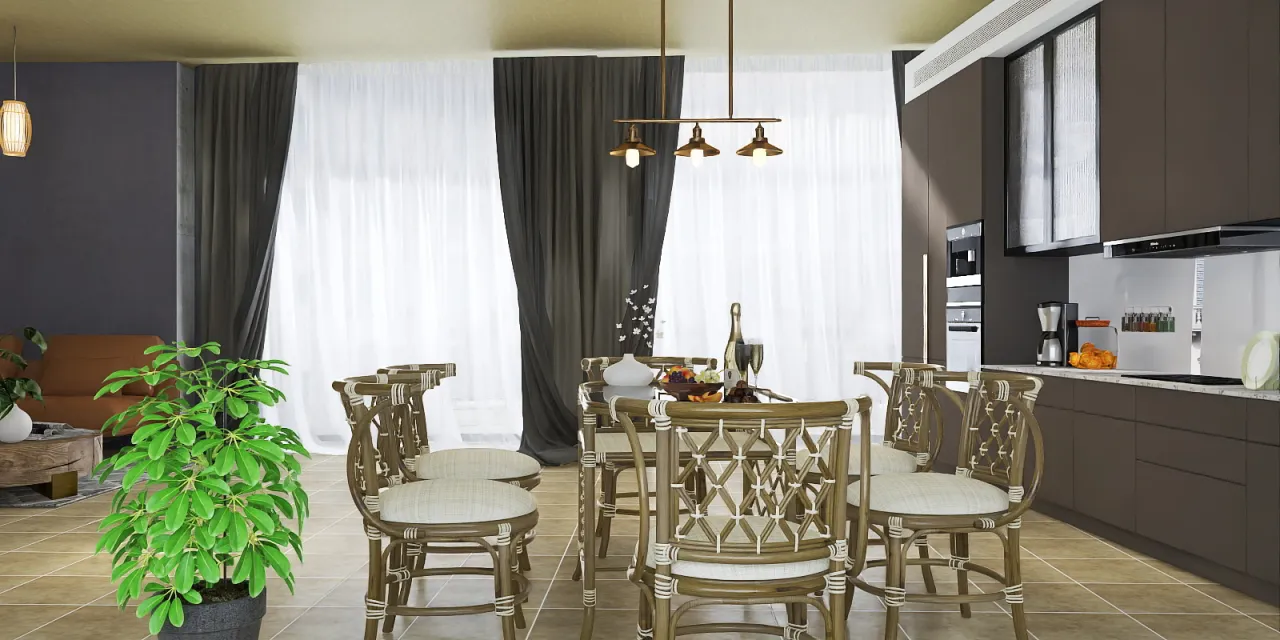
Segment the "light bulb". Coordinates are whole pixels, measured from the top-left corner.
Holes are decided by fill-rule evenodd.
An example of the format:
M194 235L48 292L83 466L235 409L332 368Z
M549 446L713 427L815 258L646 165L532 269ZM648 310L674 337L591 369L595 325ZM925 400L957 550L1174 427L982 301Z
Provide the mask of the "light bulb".
M753 150L752 157L753 165L757 167L764 167L767 156L766 150L762 148L757 148Z
M628 167L633 168L638 167L640 162L640 154L638 149L628 149L625 153L625 162Z
M704 152L702 149L695 149L690 151L690 158L692 166L697 167L703 166Z

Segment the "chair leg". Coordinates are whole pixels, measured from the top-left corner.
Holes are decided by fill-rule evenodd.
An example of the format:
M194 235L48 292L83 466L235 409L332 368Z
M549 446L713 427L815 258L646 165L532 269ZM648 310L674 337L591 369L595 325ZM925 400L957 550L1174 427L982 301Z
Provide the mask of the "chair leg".
M516 550L511 559L511 570L514 575L522 572L520 560L520 553L523 548L523 536L515 537L516 543ZM523 610L523 603L517 601L514 605L514 611L515 625L517 629L525 629L527 625Z
M649 640L653 638L654 634L654 614L648 598L645 593L641 593L639 597L639 604L636 639L639 640Z
M789 640L799 640L807 629L807 605L800 603L786 603L787 619L787 628L783 638Z
M670 576L654 575L655 584L654 589L654 605L653 609L654 623L654 640L674 640L676 633L672 617L672 589L667 589L665 597L659 581L664 580L671 581Z
M829 640L845 640L847 633L847 623L849 615L850 602L853 594L849 591L852 587L846 582L843 590L834 586L828 589L829 594L828 607L828 617L829 623L824 636Z
M369 543L370 559L368 569L368 580L366 596L366 619L364 635L364 640L377 640L378 636L379 626L385 612L387 594L385 587L385 568L382 563L381 538L370 538Z
M886 554L886 576L884 604L886 605L886 620L884 636L884 640L897 640L900 612L901 607L905 601L905 550L903 546L903 539L887 535L885 540Z
M495 600L495 612L498 616L501 623L503 640L516 640L516 629L514 611L514 592L512 576L512 570L513 560L512 547L509 541L505 544L500 541L496 546L498 553L498 557L494 565L498 578L498 596Z
M1024 606L1024 598L1020 562L1020 522L1016 521L1016 527L1012 525L1007 530L1007 539L1005 543L1005 566L1007 584L1005 590L1005 598L1011 609L1011 614L1014 624L1015 636L1016 640L1027 640L1028 634Z
M411 582L406 581L388 582L387 589L388 605L400 605L407 599ZM406 567L405 546L401 544L396 546L390 554L388 569L392 570ZM393 630L396 616L388 612L384 615L382 629L383 633L389 633Z
M932 594L937 594L936 582L930 565L921 565L926 592ZM916 540L915 544L922 559L930 559L930 554L927 536L922 536Z
M607 557L610 538L611 523L616 509L617 491L617 482L618 474L616 469L610 465L606 465L601 476L602 493L601 504L598 516L597 533L598 557L603 558Z
M531 563L527 547L527 546L523 537L516 542L516 556L518 563L518 567L521 572L527 572L531 571Z
M955 533L950 536L952 564L957 568L957 593L966 596L969 592L968 571L964 568L969 559L969 533ZM971 605L967 603L961 603L960 610L963 618L970 618L972 614Z

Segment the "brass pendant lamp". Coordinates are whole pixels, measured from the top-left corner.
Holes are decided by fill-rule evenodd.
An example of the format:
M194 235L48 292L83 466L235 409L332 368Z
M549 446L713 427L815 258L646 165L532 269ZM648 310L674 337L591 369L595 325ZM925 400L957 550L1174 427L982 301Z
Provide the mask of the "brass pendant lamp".
M17 28L15 25L13 41L13 66L14 100L4 100L0 107L0 151L4 156L17 157L25 157L30 146L32 135L32 125L30 113L25 103L17 99Z
M624 156L628 166L633 168L639 165L640 157L653 155L657 152L641 141L637 128L638 124L674 124L693 123L694 127L690 140L673 153L678 156L689 157L694 166L700 166L704 158L719 155L720 151L706 142L702 135L701 123L756 123L755 136L752 141L737 151L737 155L750 156L756 166L762 166L768 156L780 155L782 150L768 142L764 134L764 124L781 122L780 118L764 117L735 117L734 112L734 0L728 0L728 115L723 117L691 118L666 118L666 0L661 0L661 118L615 119L616 123L629 125L626 139L609 153L614 156Z

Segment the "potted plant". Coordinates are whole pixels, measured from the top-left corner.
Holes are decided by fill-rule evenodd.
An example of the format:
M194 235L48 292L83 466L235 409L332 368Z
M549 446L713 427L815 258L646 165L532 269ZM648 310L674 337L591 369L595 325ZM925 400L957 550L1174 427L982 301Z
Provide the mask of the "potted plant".
M284 362L274 360L208 359L221 353L216 342L191 348L180 342L148 348L155 360L146 367L118 371L107 377L98 398L139 380L165 389L112 417L104 427L118 432L122 425L137 420L131 443L98 467L100 478L124 469L122 484L112 502L112 513L103 520L97 550L113 553L112 581L117 583L117 604L123 608L131 599L141 599L136 615L150 618L150 632L169 639L196 637L206 640L257 639L265 605L266 571L271 570L293 591L294 579L288 548L302 558L300 531L310 508L299 478L302 468L295 456L310 457L293 430L265 422L259 407L275 405L284 395L258 377L261 369L286 374Z
M32 421L30 416L17 405L18 401L26 397L30 397L43 402L40 386L34 380L24 377L0 378L0 442L9 443L21 442L29 436L32 430ZM0 359L6 360L17 366L20 371L24 371L28 365L27 361L21 356L20 342L17 352L0 347ZM33 327L25 327L22 332L24 339L34 344L43 354L47 346L42 334Z

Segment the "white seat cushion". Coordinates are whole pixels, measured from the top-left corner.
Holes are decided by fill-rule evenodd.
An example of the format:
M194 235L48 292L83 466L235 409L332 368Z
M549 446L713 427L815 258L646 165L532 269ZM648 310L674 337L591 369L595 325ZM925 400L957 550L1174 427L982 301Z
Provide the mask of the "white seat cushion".
M870 509L878 512L908 515L977 515L1004 512L1010 506L1007 492L997 486L975 479L961 476L935 473L877 475L871 479L870 500ZM849 485L847 493L848 503L856 507L860 505L860 481L855 481Z
M510 520L536 511L537 503L531 492L509 484L486 480L465 480L445 479L414 482L385 489L380 495L381 519L390 522L416 524L460 524Z
M415 458L415 476L424 479L464 479L509 480L530 476L540 472L541 467L536 459L518 452L500 449L472 448L464 448L429 452Z
M677 558L672 565L672 575L679 577L687 577L728 581L762 581L803 577L828 573L831 561L826 558L786 563L764 564L739 564L696 562L680 560L677 552ZM656 567L653 545L656 538L654 530L651 526L649 537L650 549L646 556L646 565L651 568ZM754 531L762 531L768 518L761 516L745 516ZM729 518L712 516L706 519L713 530L722 531ZM747 543L747 537L736 527L725 542ZM687 540L707 541L706 534L696 525L690 532ZM815 527L810 527L804 539L814 539L819 537ZM770 541L781 541L782 534L774 532L770 537Z
M872 445L870 453L871 465L870 471L872 475L907 473L915 473L917 469L917 462L915 454L886 446L877 443ZM860 447L855 443L851 449L848 466L849 480L854 481L860 472L861 462ZM797 464L803 465L808 457L806 447L800 446L797 458ZM810 472L816 472L819 468L815 465L810 468Z

